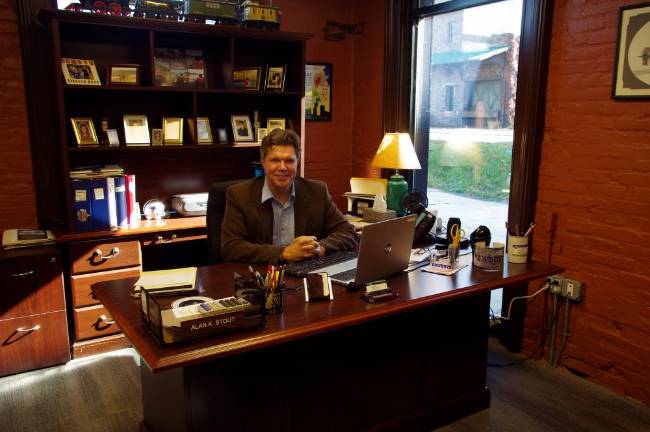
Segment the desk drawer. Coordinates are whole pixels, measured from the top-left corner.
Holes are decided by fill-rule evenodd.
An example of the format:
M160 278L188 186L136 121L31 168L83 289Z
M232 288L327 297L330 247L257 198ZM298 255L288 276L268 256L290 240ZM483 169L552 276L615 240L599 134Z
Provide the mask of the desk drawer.
M5 258L0 261L0 320L63 310L65 309L65 303L60 258L58 253L50 254L36 254Z
M79 275L75 275L71 276L72 302L75 308L97 304L100 302L93 296L92 289L92 285L96 283L101 282L140 276L141 270L140 266L135 268L119 269L96 273L90 273Z
M76 274L103 271L120 268L129 267L140 266L142 261L139 243L136 239L131 241L101 242L88 242L72 243L69 248L71 267L71 273Z
M68 331L65 311L60 311L26 317L0 321L0 376L26 371L67 362L70 358L70 347L68 339ZM31 331L25 331L37 326L39 327Z
M76 309L74 310L75 340L81 340L103 336L120 332L121 330L118 325L114 322L112 317L106 308L102 305L97 305L88 307Z
M199 229L192 229L175 231L171 231L149 234L141 236L142 246L149 246L172 243L204 239L207 238L206 228L201 228Z

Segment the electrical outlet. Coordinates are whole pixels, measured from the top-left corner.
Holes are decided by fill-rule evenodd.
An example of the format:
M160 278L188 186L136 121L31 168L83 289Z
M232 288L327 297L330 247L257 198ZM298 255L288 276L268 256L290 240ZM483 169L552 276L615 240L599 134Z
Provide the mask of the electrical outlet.
M546 281L550 284L549 289L552 294L578 302L582 300L583 287L583 283L580 281L572 279L559 275L554 275L546 278Z

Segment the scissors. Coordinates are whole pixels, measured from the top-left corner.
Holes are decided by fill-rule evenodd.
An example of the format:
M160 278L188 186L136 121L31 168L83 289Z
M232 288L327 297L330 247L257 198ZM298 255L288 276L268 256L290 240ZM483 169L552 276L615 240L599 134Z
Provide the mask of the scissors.
M452 241L452 245L455 247L459 247L460 237L462 235L464 235L464 230L460 229L458 224L453 224L450 230L450 236Z

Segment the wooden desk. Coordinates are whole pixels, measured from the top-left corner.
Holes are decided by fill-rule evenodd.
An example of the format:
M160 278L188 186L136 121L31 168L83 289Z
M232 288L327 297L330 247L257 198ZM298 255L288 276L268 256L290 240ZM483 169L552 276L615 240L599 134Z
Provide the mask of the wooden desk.
M285 313L270 317L264 328L249 329L163 348L157 345L141 323L139 302L129 297L127 288L135 279L103 282L95 286L96 295L112 314L143 359L141 368L144 414L142 430L161 431L338 430L428 430L489 406L489 391L486 386L486 369L489 293L493 288L525 285L532 280L561 272L561 267L537 262L507 265L502 274L475 272L470 266L450 277L434 275L417 270L390 280L388 284L400 294L399 299L381 304L367 304L359 299L359 293L349 293L336 285L333 302L305 304L302 291L288 293L285 297ZM221 265L199 268L201 287L214 297L232 295L232 271L245 269L240 265Z

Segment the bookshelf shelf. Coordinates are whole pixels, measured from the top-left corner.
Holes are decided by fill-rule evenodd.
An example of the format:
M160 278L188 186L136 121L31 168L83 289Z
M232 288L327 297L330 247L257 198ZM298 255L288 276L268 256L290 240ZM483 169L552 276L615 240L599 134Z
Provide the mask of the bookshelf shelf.
M168 205L175 194L207 192L212 182L254 175L252 163L259 160L259 142L234 142L231 116L247 115L253 125L255 111L259 116L259 127L266 127L266 118L285 118L287 126L302 134L305 43L310 34L242 28L234 26L168 22L158 20L97 15L79 12L43 10L37 15L49 35L50 70L42 70L42 80L49 81L56 77L51 95L55 109L50 113L56 150L46 150L53 163L42 165L43 177L53 180L42 190L38 216L59 232L72 232L74 216L69 174L76 168L88 166L118 165L136 178L137 202L142 203L157 198ZM126 146L124 115L146 115L150 137L153 129L162 129L164 118L183 118L183 145L161 146ZM205 86L159 86L160 78L156 73L160 66L160 52L176 52L193 53L198 52ZM93 60L102 86L66 84L61 71L61 58ZM218 129L226 129L229 144L200 145L196 143L187 120L208 117L213 139L217 141ZM139 65L139 85L107 85L108 68L117 65ZM239 67L257 67L261 69L260 90L244 90L233 86L232 70ZM99 146L79 146L71 123L72 118L91 119L98 136ZM285 91L265 91L264 84L267 66L286 65ZM117 130L120 146L107 146L102 127ZM51 137L43 141L43 149L53 144Z

